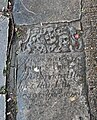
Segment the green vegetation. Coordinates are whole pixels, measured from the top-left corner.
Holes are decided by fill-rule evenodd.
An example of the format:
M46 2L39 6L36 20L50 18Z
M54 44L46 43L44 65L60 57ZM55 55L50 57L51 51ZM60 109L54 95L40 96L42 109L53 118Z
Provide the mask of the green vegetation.
M6 92L7 91L5 86L2 86L0 89L0 94L5 94Z

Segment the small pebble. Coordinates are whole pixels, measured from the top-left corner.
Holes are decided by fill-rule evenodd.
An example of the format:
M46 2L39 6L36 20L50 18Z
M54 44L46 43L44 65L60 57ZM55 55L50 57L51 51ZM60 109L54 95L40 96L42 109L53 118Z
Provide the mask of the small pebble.
M39 72L39 70L37 67L35 68L34 69L35 72Z
M15 32L19 31L17 30L19 29L15 28Z
M7 115L10 115L11 113L12 112L8 112Z
M9 102L11 101L11 98L10 98L6 101Z
M11 2L9 2L9 5L11 5Z

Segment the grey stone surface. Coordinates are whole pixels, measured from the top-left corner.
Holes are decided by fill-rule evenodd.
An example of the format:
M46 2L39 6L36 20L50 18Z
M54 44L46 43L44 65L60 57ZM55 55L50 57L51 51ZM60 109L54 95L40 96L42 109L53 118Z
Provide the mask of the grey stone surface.
M7 18L3 16L0 18L0 87L4 86L5 85L6 77L5 78L6 72L6 65L7 55L6 57L7 50L8 36L8 31L9 27L8 26L9 22L8 18Z
M97 1L93 0L93 1L84 0L83 8L85 11L83 13L82 21L83 25L85 46L86 62L86 67L87 65L86 70L86 77L88 84L88 90L89 88L88 95L88 99L90 107L91 116L91 120L97 120Z
M22 24L34 24L43 22L47 22L64 21L69 21L76 20L80 19L81 11L81 0L49 0L51 1L47 0L43 0L39 1L35 0L15 0L15 2L13 12L15 22L17 25Z
M0 120L5 120L5 112L6 108L5 95L1 95L0 93Z
M90 116L88 112L89 109L88 106L86 94L85 67L85 54L83 48L84 46L82 37L79 30L76 30L74 27L67 24L63 24L59 23L61 24L50 24L42 26L36 26L32 27L28 26L22 26L17 28L17 36L18 42L17 51L17 77L17 103L18 107L17 120L82 120L90 120ZM77 34L80 36L77 38L73 37Z
M11 71L9 82L10 86L14 86L9 88L9 91L14 93L16 89L15 90L15 84L17 83L17 105L18 107L17 120L97 120L97 89L97 81L96 83L97 75L97 47L96 42L97 42L96 38L97 30L96 23L97 1L95 0L64 0L64 5L62 0L58 1L50 0L49 6L47 0L41 6L42 1L38 2L35 0L15 0L14 8L13 11L14 15L15 23L19 25L35 24L41 22L50 22L53 24L47 24L50 26L46 26L46 24L41 24L41 26L37 25L29 26L18 26L16 34L17 34L16 43L14 43L15 48L11 52L17 53L16 59L14 55L10 57L13 57L11 65L13 66L10 71ZM60 25L58 21L66 21L64 20L73 21L73 22ZM16 69L13 64L15 59L17 62ZM84 31L84 35L82 38L82 34L81 27L82 27ZM8 104L13 108L15 104ZM81 19L79 20L81 11L82 13ZM66 10L69 5L70 11ZM18 41L18 45L16 47L15 45ZM75 23L74 21L75 19L78 19ZM16 115L12 111L13 116ZM78 37L77 40L74 36ZM62 7L60 6L62 1ZM12 118L15 120L15 117ZM74 26L73 28L70 26ZM51 2L54 1L54 3Z
M1 11L3 7L7 8L7 6L8 0L0 0L0 9Z

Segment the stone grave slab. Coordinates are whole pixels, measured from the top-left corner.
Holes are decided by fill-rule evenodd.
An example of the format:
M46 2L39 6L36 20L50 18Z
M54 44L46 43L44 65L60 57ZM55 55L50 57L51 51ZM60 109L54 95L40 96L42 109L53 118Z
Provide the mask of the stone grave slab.
M82 38L81 31L75 29L75 27L70 25L66 23L62 23L58 24L49 24L42 26L17 26L17 37L18 43L16 51L17 57L16 55L17 61L17 105L18 107L17 120L72 120L90 120L90 116L88 112L89 109L85 90L87 86L86 87L85 74L85 57L83 40Z
M5 112L6 108L5 95L1 95L0 93L0 120L5 120Z

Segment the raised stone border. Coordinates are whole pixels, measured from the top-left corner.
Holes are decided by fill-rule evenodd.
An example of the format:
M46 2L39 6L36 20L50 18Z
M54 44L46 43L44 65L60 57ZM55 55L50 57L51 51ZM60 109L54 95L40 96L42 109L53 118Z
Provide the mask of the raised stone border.
M26 26L16 26L17 30L16 34L18 43L16 50L18 64L17 65L17 72L16 76L17 80L17 103L18 107L17 120L25 120L30 119L37 120L41 119L42 120L60 120L58 119L65 120L63 119L68 120L75 119L73 120L81 119L90 120L90 116L88 112L89 108L88 107L86 98L88 98L84 95L86 87L85 82L85 63L84 65L85 57L83 48L84 46L82 41L81 32L81 31L76 30L74 26L73 27L71 23L55 23L51 24L46 24L42 26L38 25ZM74 41L76 41L73 36L78 33L79 33L80 37L76 40L79 42L79 48L78 46L75 50L76 45ZM74 96L70 95L74 89ZM81 91L79 90L84 89ZM73 104L74 101L75 104ZM65 80L65 85L64 83ZM68 98L67 96L68 93ZM76 95L79 94L78 96ZM72 107L71 106L72 103Z

